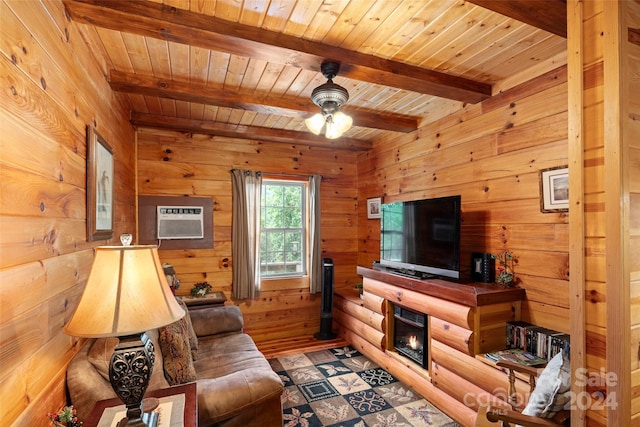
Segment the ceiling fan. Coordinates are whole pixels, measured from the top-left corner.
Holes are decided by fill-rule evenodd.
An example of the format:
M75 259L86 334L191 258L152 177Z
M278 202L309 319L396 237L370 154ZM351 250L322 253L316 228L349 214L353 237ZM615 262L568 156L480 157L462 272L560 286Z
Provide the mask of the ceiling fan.
M336 76L340 68L340 63L332 61L326 61L321 64L321 71L324 77L328 79L327 82L317 87L312 91L311 100L321 108L321 112L305 120L305 124L310 131L318 136L324 130L325 137L329 139L337 139L352 127L353 119L339 110L342 105L349 99L349 92L343 87L334 83L332 79Z

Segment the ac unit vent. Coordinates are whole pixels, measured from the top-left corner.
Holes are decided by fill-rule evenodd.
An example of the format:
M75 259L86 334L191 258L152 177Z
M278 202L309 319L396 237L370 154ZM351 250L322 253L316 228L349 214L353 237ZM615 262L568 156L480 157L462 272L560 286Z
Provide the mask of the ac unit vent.
M203 206L157 206L157 239L198 239L204 237L203 220Z

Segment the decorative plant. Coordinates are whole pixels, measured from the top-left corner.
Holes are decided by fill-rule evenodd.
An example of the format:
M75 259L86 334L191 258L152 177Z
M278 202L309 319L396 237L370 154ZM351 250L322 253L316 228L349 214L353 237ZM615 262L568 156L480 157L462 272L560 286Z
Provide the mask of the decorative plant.
M495 280L497 283L505 287L510 287L515 286L516 282L515 278L514 265L515 261L514 257L512 253L508 251L505 251L497 255L492 254L491 257L494 259L498 260L498 274Z
M54 426L59 427L81 427L83 424L83 422L79 421L77 417L75 408L71 405L72 406L66 406L62 408L56 413L48 413L47 416Z
M190 292L192 296L197 297L202 297L212 292L212 288L210 284L209 285L206 281L204 282L199 282L195 284L192 288Z

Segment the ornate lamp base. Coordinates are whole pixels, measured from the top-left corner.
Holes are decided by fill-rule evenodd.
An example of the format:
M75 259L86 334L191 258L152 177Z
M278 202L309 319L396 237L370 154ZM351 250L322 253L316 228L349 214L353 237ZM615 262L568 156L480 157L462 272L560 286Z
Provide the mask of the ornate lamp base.
M148 387L155 360L153 344L145 333L140 335L133 335L122 337L111 358L109 373L110 382L116 394L127 407L127 416L118 423L118 427L134 426L157 427L158 415L152 411L159 405L157 399L142 399Z

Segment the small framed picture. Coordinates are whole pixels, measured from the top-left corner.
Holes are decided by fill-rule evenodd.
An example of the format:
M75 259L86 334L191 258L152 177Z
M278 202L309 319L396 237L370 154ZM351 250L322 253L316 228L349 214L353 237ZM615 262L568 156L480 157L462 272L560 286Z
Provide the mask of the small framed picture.
M87 133L87 240L90 241L111 239L113 232L113 218L114 160L112 148L102 136L97 132L93 126L88 126Z
M541 212L545 213L556 212L567 212L569 208L569 195L568 166L558 167L540 170L540 193Z
M370 219L380 219L381 199L382 198L378 197L376 198L371 198L367 199L367 218Z

